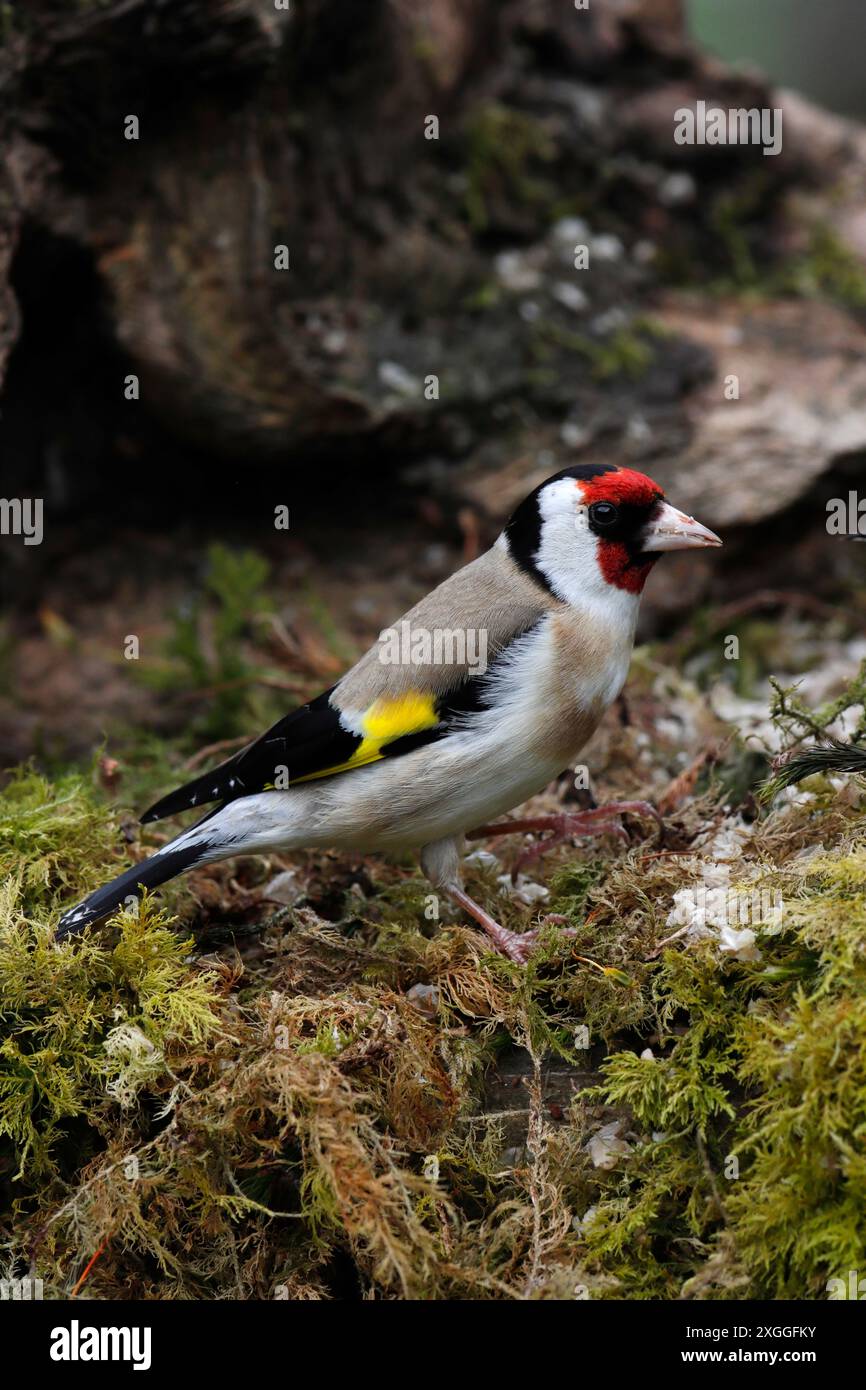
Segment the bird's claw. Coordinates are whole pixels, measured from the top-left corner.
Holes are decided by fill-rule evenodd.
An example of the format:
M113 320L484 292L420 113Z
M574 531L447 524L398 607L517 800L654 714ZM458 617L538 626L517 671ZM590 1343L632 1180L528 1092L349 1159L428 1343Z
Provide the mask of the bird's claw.
M521 822L521 829L553 832L545 838L523 850L515 862L512 872L512 881L516 881L518 875L525 866L539 858L554 846L579 836L590 836L611 834L628 845L629 835L619 818L626 813L654 818L663 832L663 822L658 810L647 801L621 801L584 811L539 818L533 822Z
M503 937L496 943L499 950L515 963L526 964L530 957L538 947L540 934L544 926L549 925L552 919L546 919L540 927L530 929L523 933L515 933L502 929ZM578 935L575 928L565 928L560 931L559 935L572 937Z
M494 919L457 884L452 884L447 889L449 896L481 926L491 939L497 951L515 963L525 964L538 944L538 938L541 928L535 928L523 933L516 933L504 927ZM567 919L550 916L541 926L550 925ZM577 931L573 928L566 928L561 934L574 936Z

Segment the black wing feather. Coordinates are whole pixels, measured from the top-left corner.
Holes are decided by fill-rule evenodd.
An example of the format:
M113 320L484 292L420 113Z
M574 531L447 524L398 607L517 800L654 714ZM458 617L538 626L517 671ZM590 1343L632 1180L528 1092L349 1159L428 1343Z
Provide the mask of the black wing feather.
M287 767L290 782L348 760L361 742L361 736L343 729L338 711L330 704L331 689L308 704L283 717L255 741L216 767L170 793L150 807L140 819L146 823L216 800L226 801L258 792L274 782L278 769Z

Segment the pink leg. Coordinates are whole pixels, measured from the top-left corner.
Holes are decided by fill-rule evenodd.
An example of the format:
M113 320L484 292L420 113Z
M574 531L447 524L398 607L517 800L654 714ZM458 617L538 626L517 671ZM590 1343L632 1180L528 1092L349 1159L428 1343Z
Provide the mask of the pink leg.
M619 801L589 810L506 822L481 827L468 833L467 839L476 839L494 835L546 831L553 832L550 837L524 851L516 861L512 874L515 879L520 867L544 854L550 847L579 835L595 835L610 833L628 843L629 837L618 818L626 813L653 817L663 832L663 822L658 810L646 801Z
M451 898L460 906L486 931L493 941L498 951L516 963L525 964L537 945L538 929L533 929L524 933L515 933L503 927L494 919L461 888L454 886L446 889ZM575 929L567 929L563 935L576 935Z

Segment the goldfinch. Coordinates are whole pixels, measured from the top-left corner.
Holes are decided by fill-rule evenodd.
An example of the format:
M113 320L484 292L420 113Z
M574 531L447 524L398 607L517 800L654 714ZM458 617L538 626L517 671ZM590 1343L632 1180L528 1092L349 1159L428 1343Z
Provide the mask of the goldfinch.
M146 823L215 801L218 805L188 830L65 913L58 926L58 936L77 931L116 910L126 899L194 867L236 855L317 847L346 848L365 852L419 850L422 868L435 889L457 902L489 935L497 949L517 962L528 959L536 933L507 931L464 892L461 880L461 852L466 836L528 830L587 833L620 828L617 817L628 810L654 811L644 803L617 803L577 815L489 824L541 790L573 762L624 685L632 652L639 600L650 570L662 552L721 545L720 537L666 502L661 488L640 472L611 465L571 467L542 483L517 508L491 549L437 586L380 639L333 688L283 718L236 755L157 802L141 818Z

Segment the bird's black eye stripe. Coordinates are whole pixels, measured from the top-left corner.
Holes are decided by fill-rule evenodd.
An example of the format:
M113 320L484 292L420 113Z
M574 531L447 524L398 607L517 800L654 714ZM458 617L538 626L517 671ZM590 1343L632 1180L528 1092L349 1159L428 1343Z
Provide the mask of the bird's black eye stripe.
M592 504L589 509L589 519L596 527L607 528L616 524L619 519L619 509L615 504L603 501Z

